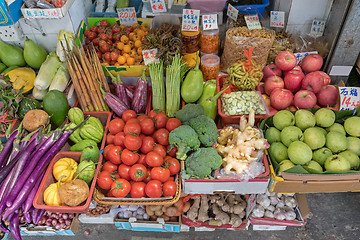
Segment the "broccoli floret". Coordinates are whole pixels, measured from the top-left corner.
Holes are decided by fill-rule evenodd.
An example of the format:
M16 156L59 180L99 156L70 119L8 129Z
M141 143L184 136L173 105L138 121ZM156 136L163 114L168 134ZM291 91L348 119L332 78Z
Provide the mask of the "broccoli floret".
M217 139L218 135L217 127L214 121L205 115L201 115L197 117L190 120L190 126L195 130L198 135L200 141L203 145L207 147L211 147Z
M192 176L199 178L204 178L210 176L212 171L218 168L222 165L222 158L217 152L214 148L209 147L207 148L200 148L193 153L186 159L185 163L186 169L186 173Z
M191 119L195 118L201 115L206 115L206 113L202 105L198 104L186 104L182 109L176 112L176 118L180 120L182 123L183 124L188 125Z
M180 160L185 160L187 156L186 154L191 150L192 150L196 149L200 147L200 142L198 138L198 136L194 129L187 125L182 125L170 132L169 137L169 143L172 145L176 146L177 148L176 158Z

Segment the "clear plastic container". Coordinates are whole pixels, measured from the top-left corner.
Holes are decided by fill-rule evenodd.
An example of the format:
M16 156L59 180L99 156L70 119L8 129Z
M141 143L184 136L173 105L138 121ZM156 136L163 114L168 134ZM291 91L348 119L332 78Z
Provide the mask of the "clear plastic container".
M215 79L218 77L220 69L220 60L219 56L212 54L208 54L201 57L201 70L203 74L203 77L205 81L213 79Z
M200 57L207 55L212 55L210 54L214 55L218 55L219 52L217 51L213 53L205 53L200 51Z
M219 48L219 30L217 29L213 30L202 30L200 36L200 46L201 52L206 53L214 53L218 52Z
M184 53L192 53L196 52L200 50L200 30L196 31L181 31L181 38L184 48Z

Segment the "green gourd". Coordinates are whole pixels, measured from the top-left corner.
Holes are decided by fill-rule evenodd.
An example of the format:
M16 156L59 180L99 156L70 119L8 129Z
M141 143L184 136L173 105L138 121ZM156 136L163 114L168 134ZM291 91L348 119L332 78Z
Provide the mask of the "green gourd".
M181 89L181 96L183 100L187 103L191 103L195 102L201 97L203 90L203 75L200 69L199 68L199 57L197 54L197 61L196 65L194 69L190 70L182 84Z
M46 60L47 54L46 50L31 40L26 37L26 39L24 43L24 58L27 64L31 67L35 69L39 69L43 62Z
M0 73L2 73L7 67L5 64L0 62Z
M19 68L19 66L13 66L9 67L4 70L3 70L2 74L6 75L7 73L17 68Z
M213 97L217 92L216 80L208 80L204 85L203 91L201 96L197 103L200 104L204 101L210 97Z
M218 93L214 96L208 98L199 104L203 106L206 113L208 117L214 120L217 114L218 108L217 110L218 106L217 101L220 96L221 96L223 92L229 88L229 86Z
M9 67L14 66L24 66L27 64L26 63L23 56L23 49L22 49L19 47L12 45L6 43L0 40L0 58L3 63L7 66Z

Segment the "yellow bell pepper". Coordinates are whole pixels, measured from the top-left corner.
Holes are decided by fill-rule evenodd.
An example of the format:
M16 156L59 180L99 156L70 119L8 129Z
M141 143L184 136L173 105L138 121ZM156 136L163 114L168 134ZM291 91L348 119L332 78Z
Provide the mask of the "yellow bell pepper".
M68 182L72 180L77 169L78 164L77 163L74 159L70 158L64 158L60 159L54 164L53 169L53 174L55 178L57 181L61 181L63 183Z
M54 183L48 186L44 192L44 203L47 205L55 206L59 206L64 205L59 195L59 193L58 191L61 184L61 182L56 182L58 183Z
M7 73L5 76L8 76L13 85L14 90L15 89L19 89L23 88L23 92L25 93L32 89L34 87L34 83L36 76L36 74L34 70L27 68L17 68Z

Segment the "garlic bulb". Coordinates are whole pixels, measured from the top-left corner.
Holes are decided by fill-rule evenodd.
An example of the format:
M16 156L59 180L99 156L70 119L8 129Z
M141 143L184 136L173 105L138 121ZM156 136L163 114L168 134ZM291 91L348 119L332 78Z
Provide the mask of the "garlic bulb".
M289 207L294 208L297 206L296 200L292 197L285 197L285 205Z
M276 206L279 201L278 197L276 196L271 196L270 199L270 204L275 206L275 204Z
M284 200L281 199L278 203L277 202L276 208L282 208L280 209L284 208L285 204L284 205Z
M266 209L264 216L265 217L270 218L274 218L274 215L271 211L267 210Z
M285 217L286 211L285 213L284 209L280 208L277 208L274 212L274 217L279 220L285 220L286 216Z
M275 208L275 207L276 206L270 205L265 209L269 211L274 212Z
M253 211L252 215L255 217L257 217L262 218L264 215L265 211L264 207L263 207L260 205L256 205Z
M296 216L296 213L293 211L289 211L285 213L285 216L286 220L295 220Z

